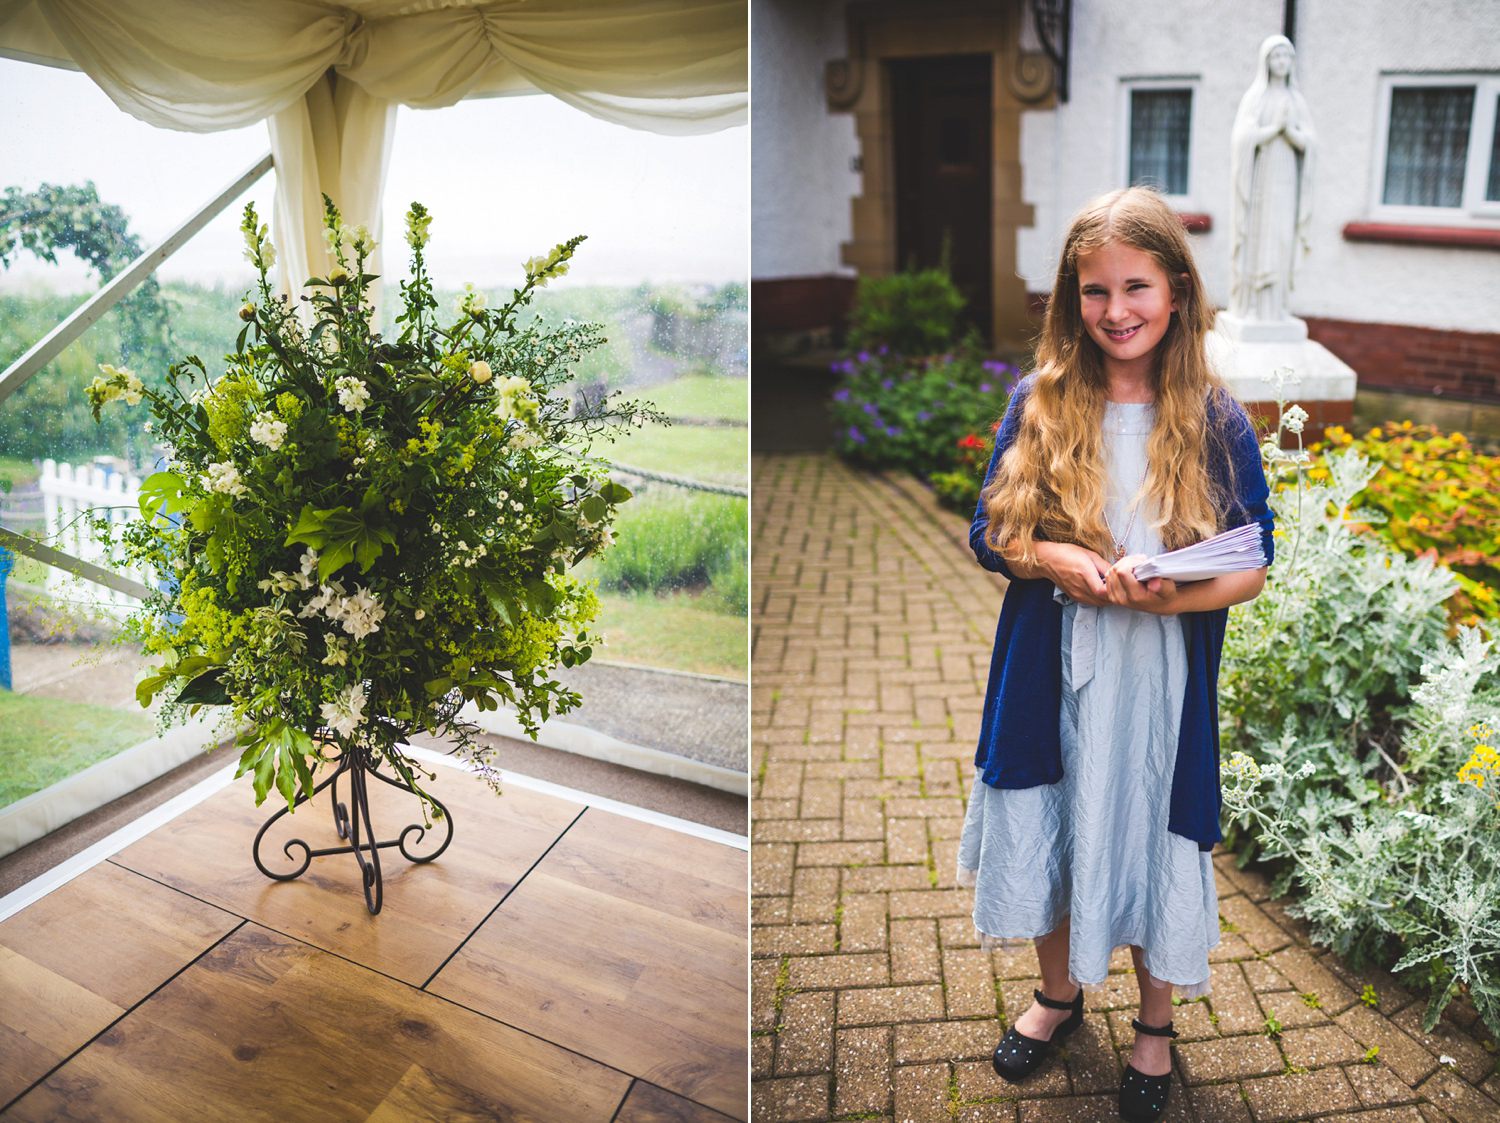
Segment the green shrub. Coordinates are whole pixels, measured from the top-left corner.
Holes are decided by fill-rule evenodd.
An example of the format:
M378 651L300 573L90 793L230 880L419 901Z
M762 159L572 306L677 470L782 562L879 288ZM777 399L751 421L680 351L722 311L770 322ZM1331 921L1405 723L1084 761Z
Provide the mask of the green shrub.
M1405 982L1431 996L1423 1024L1430 1029L1454 993L1468 992L1492 1033L1500 1035L1500 811L1494 799L1500 764L1483 740L1500 715L1499 661L1475 629L1449 639L1445 602L1456 588L1452 573L1425 558L1411 559L1360 529L1354 504L1378 471L1356 452L1330 453L1309 473L1293 459L1279 458L1294 479L1272 497L1278 516L1278 556L1261 597L1231 610L1220 678L1226 841L1245 863L1255 857L1272 863L1274 893L1294 892L1293 913L1308 919L1313 937L1358 964L1371 960L1401 973Z
M660 592L691 586L713 585L727 610L744 613L748 605L747 557L748 511L745 499L699 494L684 498L669 494L660 498L648 493L639 497L615 522L615 543L600 556L596 573L603 589Z
M914 356L930 355L945 350L957 338L965 299L951 280L946 269L938 268L879 277L862 277L858 283L850 316L848 343L852 350L876 351L883 348L901 355Z
M959 441L979 426L987 426L1003 415L1017 370L1010 364L983 359L977 352L966 349L928 359L910 360L890 352L862 352L833 366L843 376L830 405L837 451L847 459L875 467L903 468L923 477L953 468Z

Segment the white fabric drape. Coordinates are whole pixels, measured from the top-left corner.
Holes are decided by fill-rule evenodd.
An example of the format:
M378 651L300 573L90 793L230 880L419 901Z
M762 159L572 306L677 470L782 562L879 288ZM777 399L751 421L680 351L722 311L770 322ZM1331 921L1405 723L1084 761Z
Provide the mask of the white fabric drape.
M321 237L322 191L335 200L350 225L364 222L378 238L380 202L396 107L443 108L471 95L542 91L603 120L674 136L714 131L746 121L748 34L746 0L346 0L341 5L307 0L0 0L0 53L77 65L123 110L152 125L186 131L220 131L268 118L278 174L276 232L282 276L300 281L328 267Z

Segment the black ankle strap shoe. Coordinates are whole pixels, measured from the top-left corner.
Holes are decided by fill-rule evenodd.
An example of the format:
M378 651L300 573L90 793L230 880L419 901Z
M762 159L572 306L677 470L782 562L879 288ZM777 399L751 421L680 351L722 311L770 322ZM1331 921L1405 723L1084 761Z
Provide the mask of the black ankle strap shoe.
M992 1063L996 1073L1008 1082L1016 1083L1031 1075L1051 1053L1053 1045L1081 1026L1083 1019L1083 992L1081 986L1073 1002L1063 1002L1049 998L1039 990L1034 990L1034 997L1039 1004L1051 1009L1071 1011L1071 1015L1057 1026L1048 1040L1034 1039L1020 1033L1012 1027L1002 1038L993 1053Z
M1119 1104L1121 1118L1128 1123L1155 1123L1165 1110L1170 1086L1170 1073L1158 1076L1145 1075L1127 1064L1122 1080ZM1131 1023L1136 1032L1152 1036L1176 1038L1178 1034L1169 1021L1164 1027L1150 1027L1136 1018Z

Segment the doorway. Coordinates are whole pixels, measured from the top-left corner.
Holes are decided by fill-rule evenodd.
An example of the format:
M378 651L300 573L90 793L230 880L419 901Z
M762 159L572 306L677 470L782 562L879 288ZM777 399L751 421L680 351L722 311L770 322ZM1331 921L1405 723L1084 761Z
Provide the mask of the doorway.
M992 82L992 54L890 59L897 269L938 267L946 258L953 281L966 298L965 317L992 343Z

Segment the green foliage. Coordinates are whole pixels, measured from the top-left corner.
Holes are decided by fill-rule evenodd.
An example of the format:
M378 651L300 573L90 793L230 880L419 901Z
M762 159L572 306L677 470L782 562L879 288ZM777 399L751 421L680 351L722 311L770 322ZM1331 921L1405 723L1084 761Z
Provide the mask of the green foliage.
M1428 556L1450 568L1460 587L1449 600L1449 615L1457 622L1470 624L1500 618L1500 604L1495 591L1500 588L1500 457L1477 452L1462 433L1444 434L1429 426L1416 426L1409 422L1391 422L1371 430L1360 440L1336 425L1327 431L1329 446L1352 448L1378 466L1374 476L1352 502L1365 511L1372 531L1409 557Z
M938 268L879 277L863 277L859 280L849 318L848 345L853 350L877 351L883 348L902 356L927 356L946 350L957 338L965 299L951 280L946 269Z
M1364 519L1353 505L1377 472L1357 451L1327 453L1311 474L1301 457L1277 453L1279 552L1265 591L1256 601L1232 609L1221 672L1224 797L1228 838L1244 861L1259 857L1278 871L1272 891L1296 893L1294 911L1308 920L1314 938L1353 960L1385 964L1431 996L1423 1024L1430 1030L1455 992L1467 992L1492 1032L1500 1036L1500 812L1493 787L1500 782L1500 758L1484 741L1500 710L1496 656L1477 630L1462 629L1450 639L1444 605L1456 585L1448 570L1392 550L1379 538L1356 529Z
M953 471L934 473L928 480L942 506L970 516L976 508L994 446L994 430L998 428L998 421L984 434L971 432L958 439Z
M614 546L599 559L595 569L602 588L609 590L663 592L678 588L710 584L719 595L726 611L742 615L748 611L748 508L744 499L698 493L687 497L669 492L667 496L639 501L620 515Z
M854 462L879 467L902 468L924 477L953 468L958 442L976 426L1002 417L1017 371L1010 364L983 359L978 353L966 349L931 359L909 360L890 352L860 352L832 367L843 376L830 404L837 452Z
M274 789L289 802L310 787L323 742L384 758L404 778L416 769L399 747L417 729L450 734L482 769L486 756L455 712L464 700L489 710L506 701L529 731L580 701L548 672L588 660L599 638L588 628L599 607L594 591L567 571L606 546L616 509L631 496L587 450L593 438L657 416L631 402L576 410L566 387L574 364L601 338L597 326L572 324L553 329L520 315L536 290L564 272L579 238L527 263L527 281L496 311L469 300L449 319L439 315L422 256L429 216L415 203L407 220L414 261L391 343L371 330L366 263L373 246L364 228L347 229L330 202L325 227L337 261L327 278L313 278L307 321L270 287L275 251L251 207L242 228L259 276L258 297L238 309L239 333L222 376L193 355L169 368L162 390L108 365L85 390L96 414L113 401L145 401L175 459L141 487L141 518L124 529L124 559L171 577L169 588L150 597L131 625L160 666L137 687L142 704L166 691L185 707L225 703L235 724L247 726L239 770L252 773L258 800Z
M0 807L15 802L151 737L154 725L150 717L88 704L0 691Z

